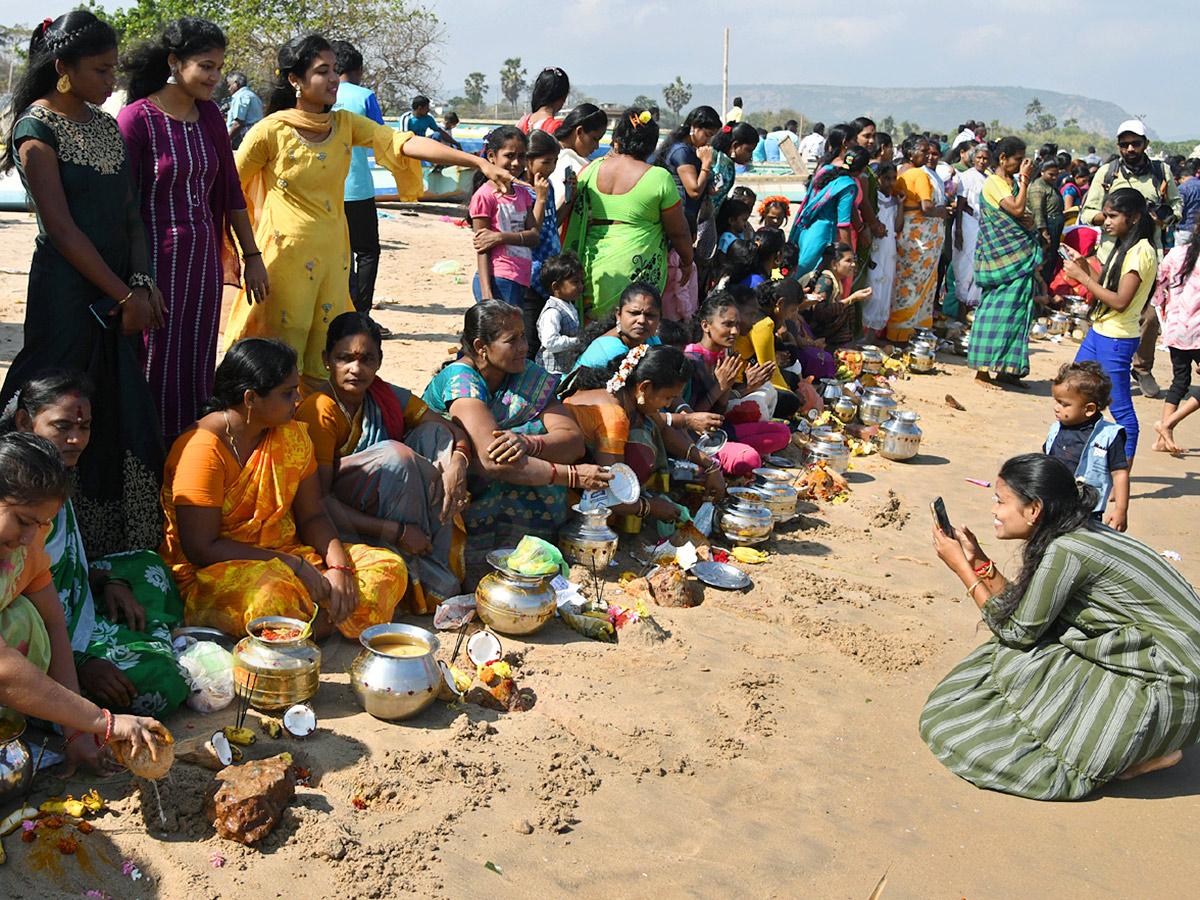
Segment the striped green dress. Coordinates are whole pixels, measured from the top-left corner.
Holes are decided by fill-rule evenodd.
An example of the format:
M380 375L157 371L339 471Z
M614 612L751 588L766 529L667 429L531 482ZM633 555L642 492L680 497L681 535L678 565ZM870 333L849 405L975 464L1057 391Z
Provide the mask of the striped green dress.
M983 607L983 618L995 636L964 659L931 693L920 719L920 734L943 764L977 786L1035 799L1066 800L1082 798L1132 765L1200 741L1200 598L1184 578L1153 550L1123 534L1098 526L1060 537L1048 549L1026 593L1008 619L997 619L995 597Z

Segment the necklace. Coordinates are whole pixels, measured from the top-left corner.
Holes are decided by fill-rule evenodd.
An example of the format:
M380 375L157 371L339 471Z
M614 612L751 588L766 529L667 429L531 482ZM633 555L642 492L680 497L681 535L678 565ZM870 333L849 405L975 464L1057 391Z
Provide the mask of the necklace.
M329 387L331 395L340 410L348 422L353 426L354 418L341 400L337 390L331 379L327 379L327 383Z
M226 435L227 441L239 467L243 466L242 460L232 431L228 410L223 411L226 428Z

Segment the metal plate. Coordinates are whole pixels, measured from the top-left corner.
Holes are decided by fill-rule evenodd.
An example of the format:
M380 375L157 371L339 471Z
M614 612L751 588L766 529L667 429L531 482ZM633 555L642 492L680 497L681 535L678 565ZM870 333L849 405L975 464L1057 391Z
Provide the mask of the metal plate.
M762 460L769 465L778 468L791 469L800 468L801 465L782 455L768 455Z
M726 563L707 561L697 562L690 571L704 583L719 588L729 590L739 590L750 586L752 582L750 576L734 566Z
M622 463L616 463L609 467L612 477L607 490L609 498L607 505L612 506L633 503L640 497L640 484L634 471L628 466Z
M702 434L695 444L696 448L706 455L712 456L718 452L724 447L728 440L728 435L723 430L718 429Z

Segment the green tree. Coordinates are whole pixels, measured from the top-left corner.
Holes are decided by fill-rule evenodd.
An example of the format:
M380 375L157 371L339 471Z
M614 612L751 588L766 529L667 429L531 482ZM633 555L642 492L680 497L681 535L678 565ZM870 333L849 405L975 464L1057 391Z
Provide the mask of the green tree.
M525 79L526 71L521 65L521 57L506 59L499 74L502 94L516 112L517 102L523 90L528 86Z
M1079 129L1078 119L1074 118L1068 118L1062 123L1062 127L1067 130Z
M651 109L656 107L659 105L657 100L645 95L637 95L630 105L634 107L638 107L644 109Z
M897 137L894 133L896 125L894 117L889 114L882 119L878 124L878 130L882 131L893 136L893 140Z
M1027 131L1053 131L1057 126L1057 118L1046 111L1039 98L1035 97L1027 104L1025 111Z
M473 107L479 107L483 105L488 88L485 75L481 72L471 72L464 81L464 95L468 104Z
M663 92L664 102L677 118L681 111L690 101L692 97L692 84L683 84L681 76L677 75L673 83L664 87Z
M124 48L133 43L156 38L166 23L182 16L199 16L220 23L227 37L226 71L243 70L260 92L273 82L277 49L293 37L313 32L350 41L363 53L365 65L364 82L374 87L385 110L407 108L412 93L430 93L437 87L438 48L444 41L444 31L438 18L417 0L315 0L298 6L274 0L138 0L134 5L110 11L89 0L89 8L119 30Z

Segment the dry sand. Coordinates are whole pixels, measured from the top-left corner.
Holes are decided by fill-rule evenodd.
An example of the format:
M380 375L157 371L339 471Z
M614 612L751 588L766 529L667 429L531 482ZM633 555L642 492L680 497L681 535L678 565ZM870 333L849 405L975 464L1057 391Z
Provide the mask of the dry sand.
M923 453L908 465L873 457L854 461L850 503L816 508L770 545L772 560L754 569L755 587L744 595L708 589L701 607L656 612L665 634L603 646L553 623L527 643L509 638L504 647L519 654L519 681L538 695L532 711L506 715L439 704L413 722L393 726L359 712L345 674L357 646L337 638L325 645L318 732L305 743L259 740L256 755L291 749L316 772L276 832L254 851L216 838L199 811L208 773L179 764L163 787L166 824L128 775L98 785L113 806L74 858L35 852L11 836L1 880L9 897L76 895L95 888L116 897L347 896L730 896L866 898L886 870L886 898L1151 897L1187 895L1200 877L1188 824L1199 815L1200 750L1172 770L1107 788L1087 802L1047 804L982 791L948 773L917 736L917 717L930 688L984 637L977 611L931 551L928 503L940 493L955 520L971 526L1009 572L1014 549L990 539L990 492L963 479L991 480L1007 455L1039 448L1051 414L1046 378L1076 347L1035 344L1029 396L975 387L961 359L943 358L940 374L903 381L904 405L922 413ZM384 375L419 391L453 343L470 296L468 283L428 272L437 259L472 260L465 233L432 213L388 210L377 318L397 334L386 344ZM1151 453L1145 437L1133 479L1130 532L1154 547L1182 552L1181 572L1197 582L1197 460ZM9 360L18 346L33 228L29 216L0 216L0 353ZM233 721L231 710L205 719L190 713L171 720L177 736L188 738ZM1137 398L1145 436L1161 403ZM135 884L119 872L122 859L133 859L145 876ZM1178 432L1182 445L1200 445L1187 422ZM64 788L79 795L91 782L77 778ZM946 405L948 392L967 408L961 413ZM1169 381L1165 353L1157 374Z

